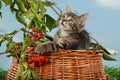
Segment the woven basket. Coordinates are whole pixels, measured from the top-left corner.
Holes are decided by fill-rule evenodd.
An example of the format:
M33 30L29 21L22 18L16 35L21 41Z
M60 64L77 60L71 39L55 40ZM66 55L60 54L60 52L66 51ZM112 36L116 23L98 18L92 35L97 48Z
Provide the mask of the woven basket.
M106 78L103 67L102 60L102 52L97 50L60 50L60 51L53 53L54 54L50 56L46 56L50 59L51 59L51 63L45 65L40 67L36 67L35 65L31 64L30 63L29 68L33 70L39 75L42 80L106 80ZM6 78L6 80L13 80L15 77L18 67L19 64L17 62L13 61L13 63L11 65L10 69ZM30 54L32 53L28 54L27 53L27 58L30 59L33 57L39 57L39 55L35 54Z

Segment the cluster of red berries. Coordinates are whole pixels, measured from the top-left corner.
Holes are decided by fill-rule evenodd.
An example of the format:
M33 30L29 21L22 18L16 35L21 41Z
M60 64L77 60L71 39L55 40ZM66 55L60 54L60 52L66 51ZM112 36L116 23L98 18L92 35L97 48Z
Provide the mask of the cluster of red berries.
M38 30L36 28L32 28L31 31L32 31L29 35L30 38L34 40L40 40L42 37L42 33Z
M49 61L49 59L48 58L44 56L39 56L41 57L35 57L31 59L28 60L29 65L30 64L34 63L36 67L38 67L43 66L43 65L48 63Z

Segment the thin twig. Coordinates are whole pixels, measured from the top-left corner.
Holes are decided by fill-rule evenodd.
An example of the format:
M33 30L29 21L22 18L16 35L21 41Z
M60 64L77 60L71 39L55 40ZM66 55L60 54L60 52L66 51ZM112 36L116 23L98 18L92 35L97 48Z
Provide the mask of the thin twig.
M57 6L55 4L55 6L60 12L60 14L62 14L62 10Z
M97 45L96 46L97 49L98 45L101 45L99 43L95 38L91 37L89 37L95 41Z
M54 10L59 17L61 15L56 11L57 10L48 3L51 3L47 0L46 1L48 4L53 10L53 12ZM61 11L61 10L60 9L60 11Z
M7 54L9 52L0 52L0 55Z
M99 43L95 38L91 37L89 38L93 39L98 45Z

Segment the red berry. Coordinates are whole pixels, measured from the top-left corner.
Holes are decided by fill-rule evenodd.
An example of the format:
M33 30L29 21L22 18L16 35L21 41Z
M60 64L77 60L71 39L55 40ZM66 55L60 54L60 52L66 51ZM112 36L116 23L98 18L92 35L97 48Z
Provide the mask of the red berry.
M35 64L36 67L39 67L39 63L37 61Z
M32 32L37 32L38 30L36 28L32 28Z
M48 58L45 58L45 63L48 63L49 62Z
M30 59L28 61L29 64L33 63L33 61L34 60Z
M42 37L42 33L40 32L38 32L37 35L40 39Z
M41 62L39 62L38 65L41 66L44 64Z
M34 61L32 62L36 62L35 63L39 61L39 60L40 59L36 58L31 59Z
M34 45L34 43L30 43L29 46L29 47L33 47Z
M34 40L39 40L40 38L36 36L35 35Z
M39 59L41 60L45 60L45 56L40 56Z
M33 34L29 34L29 38L32 38L33 36Z

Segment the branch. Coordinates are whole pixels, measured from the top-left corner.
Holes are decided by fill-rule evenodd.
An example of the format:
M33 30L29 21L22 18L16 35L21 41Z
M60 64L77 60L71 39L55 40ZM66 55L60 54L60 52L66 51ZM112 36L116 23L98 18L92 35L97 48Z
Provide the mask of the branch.
M0 52L0 55L7 54L9 52Z
M56 11L56 13L59 17L60 15L56 10L55 8L51 6L49 1L47 0L46 1L51 8L52 8L55 13ZM61 8L58 8L56 5L55 7L60 10L61 13L63 11L59 9Z
M99 45L99 43L95 38L91 37L89 38L93 39L96 43L97 44Z

